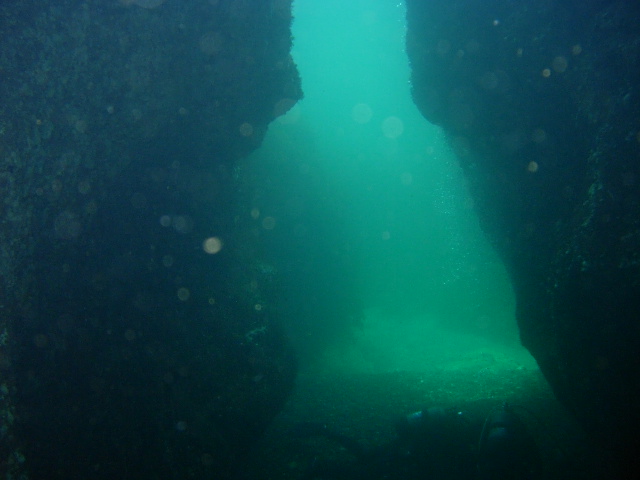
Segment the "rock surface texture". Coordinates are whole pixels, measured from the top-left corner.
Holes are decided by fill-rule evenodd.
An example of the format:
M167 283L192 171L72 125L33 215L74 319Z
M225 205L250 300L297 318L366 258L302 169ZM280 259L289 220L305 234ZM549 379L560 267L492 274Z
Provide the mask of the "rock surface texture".
M408 0L407 48L412 68L413 98L425 117L445 130L465 172L481 222L509 270L517 300L517 316L523 344L532 352L558 398L574 413L588 432L628 470L637 466L640 411L637 407L640 379L640 146L640 13L636 2L596 0L577 1L543 0Z
M198 0L194 1L131 0L42 2L30 0L0 4L0 92L0 190L2 194L0 240L0 418L0 473L2 478L147 478L228 478L238 461L280 409L292 388L296 362L270 308L271 279L261 267L257 230L239 185L234 162L259 146L270 121L287 110L302 96L297 70L290 56L291 1Z

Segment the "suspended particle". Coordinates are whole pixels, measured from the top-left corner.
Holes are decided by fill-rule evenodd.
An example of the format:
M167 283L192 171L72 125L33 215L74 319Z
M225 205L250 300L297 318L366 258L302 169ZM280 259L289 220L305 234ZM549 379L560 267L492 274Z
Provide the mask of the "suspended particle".
M368 123L371 119L373 115L373 111L369 105L365 103L360 103L355 105L352 109L352 118L356 123L363 124Z
M283 98L278 100L274 106L274 117L278 117L285 114L295 106L297 100L290 98Z
M391 139L395 139L399 137L403 133L404 129L404 125L401 119L395 116L390 116L385 119L382 124L382 129L384 136Z
M217 237L211 237L206 239L203 243L203 248L206 253L211 254L216 254L222 249L223 243L221 239Z
M553 59L552 64L553 70L558 73L563 73L567 70L568 66L568 62L566 58L563 56L558 56Z
M34 338L34 344L39 348L45 348L48 344L48 339L46 335L42 334L36 334Z
M254 128L253 127L250 123L246 122L243 122L239 127L239 131L242 136L247 137L253 135Z
M200 38L199 43L199 47L201 52L208 56L213 56L218 54L222 51L223 47L224 39L223 35L219 32L210 31L206 33Z
M162 258L162 262L163 266L168 268L172 266L173 266L174 262L175 261L173 256L169 255L164 255Z
M263 219L262 224L263 228L267 230L273 230L275 226L276 222L275 218L270 216L268 216Z
M183 432L187 430L187 423L184 421L180 421L176 422L176 430L180 432Z
M78 184L78 192L83 195L85 195L89 193L91 189L91 185L89 181L87 180L81 180Z
M214 463L214 458L211 454L207 453L203 453L201 456L201 462L203 466L207 467L211 467Z
M131 342L135 340L137 336L135 331L132 329L127 329L124 334L125 339L129 342Z
M546 133L543 129L539 128L533 130L531 137L532 141L535 143L540 144L545 142L547 138L547 134Z

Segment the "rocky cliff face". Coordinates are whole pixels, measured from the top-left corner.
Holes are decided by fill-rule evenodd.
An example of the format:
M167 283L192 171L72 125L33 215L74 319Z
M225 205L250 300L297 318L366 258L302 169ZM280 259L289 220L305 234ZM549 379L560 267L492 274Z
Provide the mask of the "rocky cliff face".
M640 91L640 37L637 27L640 17L637 5L630 1L435 0L427 2L407 0L408 24L407 47L411 62L414 100L426 118L444 128L467 176L483 226L508 267L517 296L517 316L523 344L532 352L559 399L575 414L593 437L630 466L638 453L634 440L640 425L637 403L640 380L640 322Z
M207 0L184 2L141 0L91 2L64 0L53 2L4 2L0 8L0 33L4 41L0 58L0 189L2 193L0 243L0 335L1 469L8 478L201 478L226 475L283 404L292 385L296 363L270 308L271 279L262 265L247 193L239 190L235 161L259 145L270 121L288 110L301 96L299 79L290 55L290 1Z

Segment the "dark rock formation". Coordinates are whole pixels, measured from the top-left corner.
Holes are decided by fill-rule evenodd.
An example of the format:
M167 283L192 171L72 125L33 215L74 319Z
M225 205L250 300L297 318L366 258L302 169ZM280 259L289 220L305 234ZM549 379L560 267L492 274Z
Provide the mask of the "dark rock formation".
M639 453L636 438L640 425L640 411L637 407L640 382L640 151L640 11L633 1L497 0L408 0L408 26L407 47L411 62L414 100L426 118L444 128L467 176L482 224L509 269L517 299L517 316L523 344L531 351L559 399L577 416L587 431L629 468Z
M290 56L290 1L201 0L186 2L142 0L27 2L4 2L0 7L0 33L4 41L0 55L0 188L2 192L0 242L0 418L0 475L15 478L214 478L229 478L236 463L282 406L292 386L296 362L270 307L271 279L263 267L245 192L239 190L234 161L259 146L270 120L287 111L301 96L299 77Z

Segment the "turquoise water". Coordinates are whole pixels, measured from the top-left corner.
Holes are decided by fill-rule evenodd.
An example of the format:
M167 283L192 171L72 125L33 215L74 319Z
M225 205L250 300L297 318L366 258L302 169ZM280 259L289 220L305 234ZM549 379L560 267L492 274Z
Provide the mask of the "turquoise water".
M287 291L280 310L289 333L303 357L309 352L314 361L345 370L383 371L392 370L421 370L431 365L457 362L480 351L517 357L519 362L533 362L518 343L513 294L504 268L481 231L461 172L439 128L426 122L411 100L410 69L405 52L405 11L402 3L377 0L334 1L296 0L293 57L299 69L306 98L271 125L263 146L250 158L246 167L260 191L252 206L255 215L270 220L261 224L267 257L278 272Z

